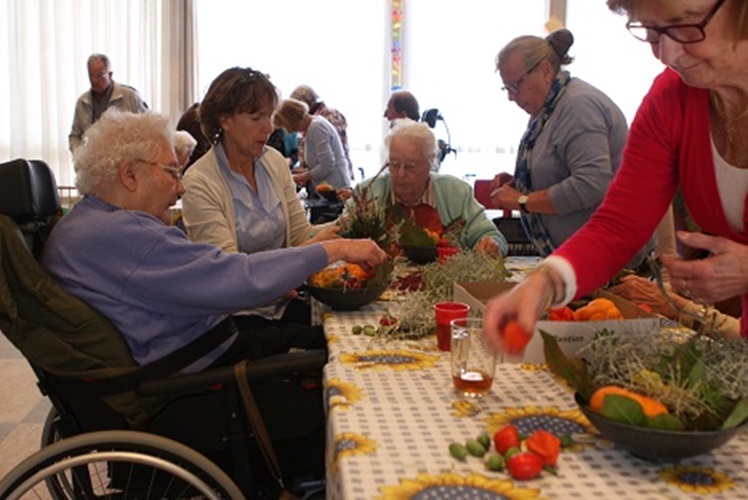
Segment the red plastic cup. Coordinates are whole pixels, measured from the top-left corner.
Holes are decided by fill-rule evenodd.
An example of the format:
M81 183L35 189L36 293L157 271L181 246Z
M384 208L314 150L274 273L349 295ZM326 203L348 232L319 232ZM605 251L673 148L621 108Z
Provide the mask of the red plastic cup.
M443 351L450 351L451 337L451 320L467 318L470 307L466 304L457 302L441 302L434 305L436 321L436 331L438 348Z

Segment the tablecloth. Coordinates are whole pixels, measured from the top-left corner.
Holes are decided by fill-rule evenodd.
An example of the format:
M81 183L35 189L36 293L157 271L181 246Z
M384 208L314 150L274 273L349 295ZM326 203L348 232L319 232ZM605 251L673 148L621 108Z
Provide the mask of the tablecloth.
M573 390L550 373L544 365L499 364L491 392L479 400L462 400L453 391L449 368L449 354L437 350L435 336L405 342L352 334L354 325L377 324L387 304L378 302L354 312L325 312L322 317L331 357L324 371L325 399L328 421L326 454L328 499L473 498L619 498L660 499L707 495L711 498L748 499L748 474L745 462L748 455L748 436L745 432L711 454L686 459L677 464L648 462L637 458L598 437L573 400ZM543 428L573 435L577 443L560 454L557 477L544 472L541 478L525 482L514 481L505 472L488 472L479 458L470 457L463 463L451 457L447 448L451 442L463 442L485 431L492 433L509 422L517 425L521 433Z

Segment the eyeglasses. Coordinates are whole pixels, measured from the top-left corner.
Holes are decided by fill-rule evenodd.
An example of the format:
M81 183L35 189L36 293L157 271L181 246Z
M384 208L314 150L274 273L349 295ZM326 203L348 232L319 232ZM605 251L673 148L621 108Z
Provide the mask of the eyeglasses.
M529 69L513 84L507 84L502 86L501 90L506 91L513 94L518 94L520 86L529 76L542 62L545 59L542 59L536 63Z
M704 29L714 16L725 0L718 0L714 6L702 21L696 24L674 24L661 27L644 25L637 22L627 22L626 27L631 34L638 40L652 44L658 44L662 35L666 35L678 43L687 44L700 42L704 40L706 36Z
M153 162L144 160L138 160L139 162L155 166L163 170L169 174L174 180L179 181L183 181L183 176L182 171L180 167L175 165L163 164L157 162Z
M401 171L409 175L414 173L420 166L416 164L411 162L391 161L384 165L392 172Z

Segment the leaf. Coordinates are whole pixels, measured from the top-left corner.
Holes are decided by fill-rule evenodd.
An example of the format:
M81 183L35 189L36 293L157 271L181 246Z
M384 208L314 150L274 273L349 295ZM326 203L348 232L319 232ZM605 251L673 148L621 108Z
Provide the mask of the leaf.
M685 427L682 421L673 415L663 413L653 417L649 417L647 421L647 427L658 429L679 431L684 429Z
M394 268L394 260L390 258L378 265L374 270L374 274L372 278L366 282L366 286L379 286L384 285L389 283L392 272Z
M567 381L570 385L576 389L584 400L588 402L597 387L587 370L587 367L581 359L570 359L562 352L555 338L540 328L539 332L543 338L545 359L550 368L551 372Z
M400 235L399 244L403 246L430 247L435 247L437 242L427 234L425 230L417 225L413 219L409 218L405 218L400 225Z
M600 413L607 418L612 420L637 426L647 426L648 420L644 412L642 407L639 403L628 397L614 394L609 394L604 397Z
M748 399L744 398L737 402L735 406L723 423L721 427L722 429L726 429L733 428L741 424L748 416Z
M688 374L688 388L694 388L700 383L704 376L706 371L706 367L701 359L697 359L693 364L689 373Z

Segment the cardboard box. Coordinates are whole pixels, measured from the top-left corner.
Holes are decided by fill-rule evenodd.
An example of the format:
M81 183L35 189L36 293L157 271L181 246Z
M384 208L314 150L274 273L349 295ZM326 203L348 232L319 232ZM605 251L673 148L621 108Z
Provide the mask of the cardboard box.
M601 297L609 299L615 303L623 315L624 320L611 320L582 322L568 321L538 321L535 333L525 350L524 357L515 361L530 363L545 363L542 338L536 330L541 329L556 337L560 347L567 356L574 356L578 350L589 342L597 331L606 329L617 332L658 332L660 324L659 318L645 311L628 301L603 290L599 290L590 295L594 298ZM467 303L471 308L471 314L477 311L482 313L488 300L499 294L510 290L517 282L474 282L472 283L455 283L453 289L453 301Z

